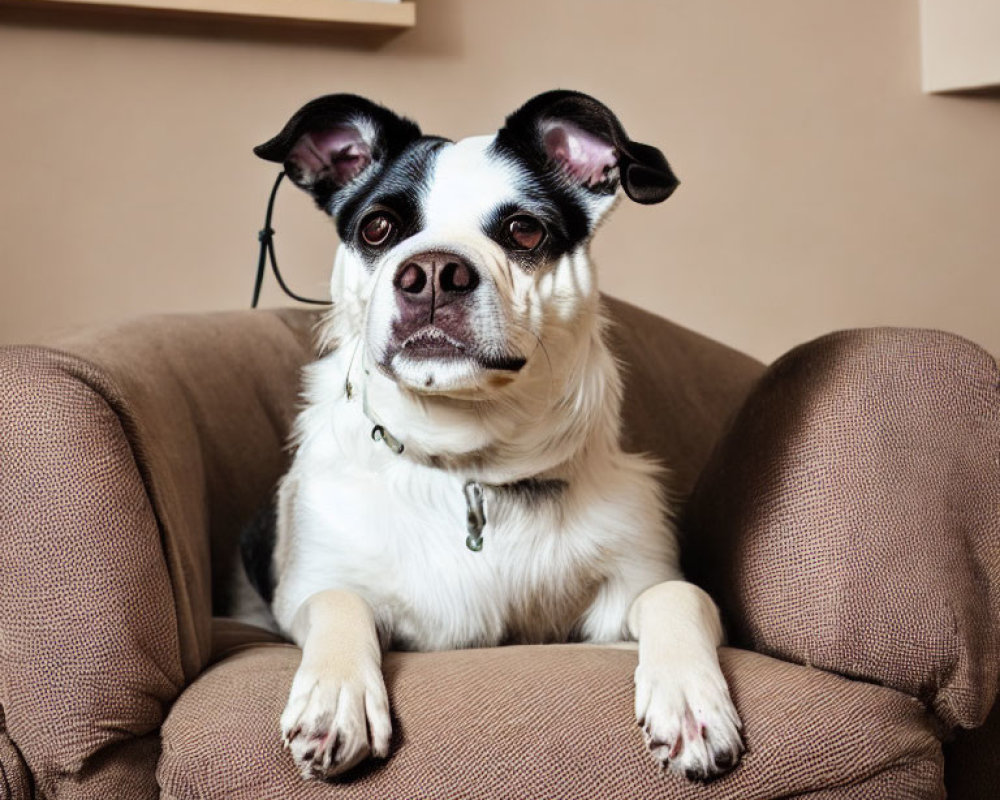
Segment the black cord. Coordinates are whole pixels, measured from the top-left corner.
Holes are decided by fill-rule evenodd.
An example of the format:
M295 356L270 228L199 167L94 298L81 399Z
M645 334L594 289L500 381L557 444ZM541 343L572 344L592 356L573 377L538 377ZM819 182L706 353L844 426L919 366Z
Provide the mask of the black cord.
M284 170L278 174L271 191L267 205L264 226L258 233L258 240L260 244L259 255L252 299L251 308L257 308L267 262L270 261L271 268L280 287L288 296L299 302L318 305L333 305L330 301L314 299L298 295L288 287L281 275L277 263L274 246L274 237L275 231L271 226L274 205L277 191L285 175Z

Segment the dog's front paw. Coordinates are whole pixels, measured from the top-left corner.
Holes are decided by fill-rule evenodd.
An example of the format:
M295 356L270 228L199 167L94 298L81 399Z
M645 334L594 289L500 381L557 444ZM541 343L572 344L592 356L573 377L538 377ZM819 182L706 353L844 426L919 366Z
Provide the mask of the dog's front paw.
M723 677L716 667L690 671L682 668L652 670L639 666L635 674L637 720L643 730L647 746L655 759L664 767L691 780L708 781L732 769L737 763L744 749L740 731L742 726Z
M369 675L337 676L300 668L293 681L289 699L281 718L283 739L303 777L325 779L347 771L370 755L383 758L389 754L391 726L388 698L382 676L378 670Z

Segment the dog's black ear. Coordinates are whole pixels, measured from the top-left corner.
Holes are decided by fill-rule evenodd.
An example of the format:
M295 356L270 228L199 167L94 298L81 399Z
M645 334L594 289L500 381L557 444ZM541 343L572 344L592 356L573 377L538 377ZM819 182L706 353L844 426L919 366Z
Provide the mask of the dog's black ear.
M567 181L603 194L613 191L619 182L627 195L634 201L645 204L658 203L668 198L679 184L665 157L655 147L630 140L618 119L606 106L590 96L574 91L556 90L537 95L508 117L497 138L499 144L517 151L537 168L557 169Z
M341 189L375 172L421 135L419 127L414 123L367 99L352 94L334 94L313 100L298 110L275 137L254 148L254 153L263 159L283 164L289 177L296 185L312 194L319 206L330 213L334 213L337 196Z

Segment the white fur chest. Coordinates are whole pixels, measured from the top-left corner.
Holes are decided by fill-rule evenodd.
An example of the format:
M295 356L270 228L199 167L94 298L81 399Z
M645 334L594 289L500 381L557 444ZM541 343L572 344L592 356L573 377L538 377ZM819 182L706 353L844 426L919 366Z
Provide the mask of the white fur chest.
M415 405L393 406L392 384L387 397L370 391L374 380L354 363L353 348L346 346L307 368L307 404L297 422L297 453L278 495L281 520L275 552L276 585L272 610L281 627L290 631L296 610L312 595L327 589L347 589L364 598L373 610L382 638L398 647L425 650L573 639L612 640L622 638L628 602L642 589L675 574L674 544L666 526L654 468L644 459L621 452L617 442L617 408L604 406L605 414L589 416L592 433L583 438L577 426L564 427L543 415L518 427L525 435L549 437L544 444L530 446L527 458L518 449L491 453L490 464L506 463L500 482L488 474L426 466L410 455L419 448L409 447L402 456L371 437L375 422L381 422L405 444L420 444L421 427L433 412ZM451 412L424 437L452 453L474 453L489 430L482 417L466 411ZM463 486L470 477L483 482L486 520L483 549L476 553L466 547L468 508ZM525 476L540 476L551 483L541 491L518 482ZM592 369L596 386L611 385L610 369ZM576 457L553 469L565 447L571 447ZM359 377L351 398L346 390L348 372ZM598 349L597 364L611 366L604 350Z
M276 592L275 610L280 622L313 592L335 587L353 590L370 602L382 629L391 630L395 646L423 650L499 644L505 641L566 640L594 598L604 577L593 565L601 563L601 553L584 520L570 519L566 504L572 500L573 487L541 489L484 486L485 529L483 550L475 553L465 545L467 508L461 476L412 463L369 438L370 422L348 411L342 424L335 424L327 443L316 448L322 459L303 449L285 483L294 486L296 536L284 552L283 579Z

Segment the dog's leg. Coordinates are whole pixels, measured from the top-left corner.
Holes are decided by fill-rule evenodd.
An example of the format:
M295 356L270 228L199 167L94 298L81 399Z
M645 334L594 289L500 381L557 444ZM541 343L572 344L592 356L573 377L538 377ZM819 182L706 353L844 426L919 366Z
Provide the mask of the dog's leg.
M684 580L665 581L646 590L635 599L628 612L630 634L639 641L639 660L635 675L635 706L637 718L653 756L664 766L693 780L708 780L734 767L742 752L741 724L719 666L717 649L722 639L722 630L716 605L704 591Z
M295 614L290 632L303 651L301 663L294 677L288 702L281 719L283 739L304 777L326 778L346 771L368 756L386 757L389 751L391 728L388 698L381 669L381 648L372 609L363 598L349 591L327 590L312 595Z

